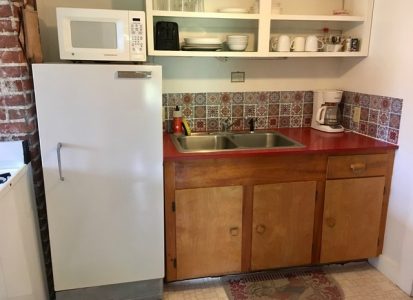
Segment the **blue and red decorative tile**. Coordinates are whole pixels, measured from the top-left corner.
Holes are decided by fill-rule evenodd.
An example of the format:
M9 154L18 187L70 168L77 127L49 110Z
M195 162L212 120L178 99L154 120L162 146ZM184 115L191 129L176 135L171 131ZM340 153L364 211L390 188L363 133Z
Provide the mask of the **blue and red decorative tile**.
M207 128L206 126L207 131L218 131L219 129L219 122L218 118L210 118L212 119L207 119Z
M397 114L392 114L392 113L390 114L389 127L396 129L400 129L401 116Z
M193 93L174 93L162 95L162 104L166 109L166 120L172 120L175 106L179 106L183 114L188 120L194 132L216 131L220 129L220 121L229 118L235 123L231 129L235 130L248 130L249 126L247 122L247 117L258 117L256 127L262 129L276 129L282 127L311 127L313 100L313 91L265 91L263 92L249 92ZM344 127L369 136L392 143L397 143L399 134L401 115L403 103L402 99L344 91L342 105L342 123ZM358 123L352 121L355 106L361 108L360 122Z
M394 144L397 144L399 135L399 131L396 129L389 128L388 132L387 141Z
M256 105L245 105L244 108L244 117L255 117L256 115Z
M204 105L198 105L194 106L195 116L193 117L198 118L206 118L206 106Z
M256 115L260 117L265 117L263 116L267 117L269 115L268 106L269 105L258 105L256 108Z
M244 106L242 105L232 105L232 117L235 118L242 118L244 115Z
M220 103L220 93L207 93L206 96L207 105L219 105Z
M203 132L207 131L207 120L205 119L194 119L193 122L194 123L193 127L191 127L194 132Z
M400 99L393 99L391 107L391 112L397 114L401 114L402 110L402 100Z
M270 92L269 95L269 103L273 104L277 104L280 103L281 93L279 92Z
M277 117L270 116L268 119L268 128L271 129L275 129L279 128L279 119L278 115Z
M278 104L269 104L268 109L268 116L279 116L280 112L280 105Z
M210 105L212 106L207 106L207 117L208 119L213 118L218 118L219 116L219 106L215 105L214 106Z
M291 127L290 124L290 117L288 116L281 116L279 119L279 127L282 128L286 128Z
M220 98L221 102L220 101L221 105L225 105L227 106L231 105L232 101L232 93L222 93L221 96L221 100Z
M207 100L206 95L206 93L196 93L195 95L195 99L194 104L197 105L206 105L207 103L206 98Z

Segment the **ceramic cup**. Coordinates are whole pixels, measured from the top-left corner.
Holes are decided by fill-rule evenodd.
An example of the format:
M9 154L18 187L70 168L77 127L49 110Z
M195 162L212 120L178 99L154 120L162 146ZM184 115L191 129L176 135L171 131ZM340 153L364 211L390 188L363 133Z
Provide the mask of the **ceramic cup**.
M303 52L305 49L305 38L300 36L296 37L295 37L292 42L291 47L294 52Z
M283 52L290 52L291 44L291 40L289 36L287 35L281 35L277 38L273 38L271 41L271 47L272 51Z
M305 51L308 52L316 52L324 48L324 42L317 38L317 36L313 35L309 35L311 36L307 36L305 44Z
M343 46L341 45L343 44L325 44L324 50L327 52L337 52L341 51Z

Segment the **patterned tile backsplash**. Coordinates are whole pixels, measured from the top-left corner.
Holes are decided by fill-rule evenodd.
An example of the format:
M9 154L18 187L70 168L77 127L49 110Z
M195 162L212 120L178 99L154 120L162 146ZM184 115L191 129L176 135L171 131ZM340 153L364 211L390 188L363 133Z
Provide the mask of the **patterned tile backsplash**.
M174 108L177 104L194 132L219 131L224 121L228 119L233 123L232 130L249 130L249 118L256 118L256 129L273 129L291 127L310 127L311 123L313 104L313 91L269 91L267 92L192 93L163 94L163 105L167 112L166 118L172 121ZM349 92L344 92L341 105L343 116L343 125L347 128L359 133L392 143L397 144L402 106L402 100L393 98ZM359 123L352 122L352 117L355 107L361 107L361 118Z
M345 91L343 94L342 108L343 116L343 126L353 131L381 140L386 141L390 143L397 144L399 135L400 124L403 101L402 99L379 96ZM361 109L360 122L353 122L352 117L357 106Z

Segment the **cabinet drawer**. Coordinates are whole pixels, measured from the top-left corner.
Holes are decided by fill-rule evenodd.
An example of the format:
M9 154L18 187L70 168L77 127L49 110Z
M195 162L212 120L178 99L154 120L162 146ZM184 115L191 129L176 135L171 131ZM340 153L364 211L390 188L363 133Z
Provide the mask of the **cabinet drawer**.
M370 155L360 155L338 156L332 156L328 158L327 173L327 179L338 178L364 177L386 175L387 167L387 154L372 154Z

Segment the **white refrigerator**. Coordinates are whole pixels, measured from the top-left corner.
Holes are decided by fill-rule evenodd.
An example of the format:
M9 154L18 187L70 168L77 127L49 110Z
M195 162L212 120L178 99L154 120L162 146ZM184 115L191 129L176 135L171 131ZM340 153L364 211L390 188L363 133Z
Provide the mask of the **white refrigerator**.
M94 291L118 299L140 299L144 292L134 291L130 284L155 280L162 286L164 271L163 175L162 126L162 66L95 64L34 64L33 72L49 226L54 282L58 297L60 291L79 299L83 293ZM128 295L111 295L110 286L122 284L130 290ZM63 295L60 299L72 299ZM98 287L104 287L100 292Z

